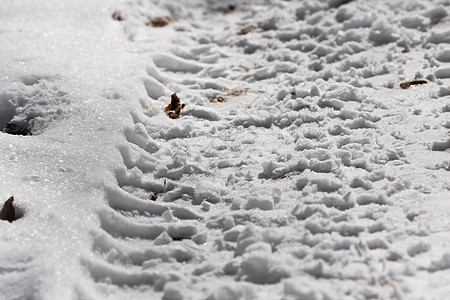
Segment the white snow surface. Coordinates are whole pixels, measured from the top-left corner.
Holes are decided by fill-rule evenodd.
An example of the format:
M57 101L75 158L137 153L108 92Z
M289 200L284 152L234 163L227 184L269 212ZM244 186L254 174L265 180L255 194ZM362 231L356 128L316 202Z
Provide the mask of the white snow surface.
M22 136L0 132L0 202L15 196L16 221L0 221L0 299L247 299L448 299L450 285L450 1L329 0L317 1L115 0L111 1L3 0L0 6L0 129L11 123L28 128L34 135ZM170 119L164 110L174 92L186 106L178 119ZM158 16L174 20L165 27L152 27L145 24ZM428 83L400 89L400 83L417 78ZM122 21L112 19L114 10L121 11ZM219 94L221 101L210 101Z

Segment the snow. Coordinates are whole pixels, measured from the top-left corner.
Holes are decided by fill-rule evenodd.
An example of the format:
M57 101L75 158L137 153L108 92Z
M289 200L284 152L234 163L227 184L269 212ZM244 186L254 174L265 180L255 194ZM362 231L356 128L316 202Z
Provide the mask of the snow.
M81 0L73 3L57 1L4 0L1 5L0 98L0 203L14 195L15 221L0 221L0 298L11 299L221 299L445 299L450 291L450 142L448 132L450 125L450 1L442 0L396 2L332 0L326 1L189 1ZM174 92L186 106L178 119L169 118L165 110ZM146 23L162 16L174 21L163 27L147 27ZM404 89L399 84L416 79L427 81ZM113 12L120 11L121 21L112 19Z

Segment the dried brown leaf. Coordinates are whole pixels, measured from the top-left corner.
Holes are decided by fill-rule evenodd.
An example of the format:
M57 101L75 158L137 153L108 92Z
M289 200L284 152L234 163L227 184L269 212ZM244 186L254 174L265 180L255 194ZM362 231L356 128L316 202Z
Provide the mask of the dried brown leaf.
M116 9L112 15L113 20L120 21L124 20L123 19L122 15L121 17L121 12L117 10Z
M239 67L240 67L246 72L247 72L251 69L243 65L239 65Z
M412 80L410 81L404 82L400 84L400 87L403 89L407 89L412 85L428 84L426 80Z
M217 95L215 95L213 99L210 100L210 102L217 103L221 103L226 101L225 97L219 94Z
M236 9L236 7L235 6L230 4L231 5L227 5L229 6L223 10L223 14L228 14L233 13Z
M169 17L158 17L156 18L155 18L146 23L147 26L156 27L162 27L166 26L174 21Z
M246 93L246 90L242 89L234 89L224 94L216 94L215 93L214 98L211 99L210 102L215 103L219 103L226 102L230 97L234 97L238 96L243 95Z
M165 108L167 114L170 118L174 119L179 117L182 109L185 107L185 104L182 104L176 93L175 93L171 95L171 103L166 107Z
M14 197L12 196L5 202L3 207L0 213L0 220L5 220L11 222L15 219L15 209L13 205Z
M245 27L238 32L237 34L240 35L245 35L251 32L260 30L259 28L253 25L252 25Z

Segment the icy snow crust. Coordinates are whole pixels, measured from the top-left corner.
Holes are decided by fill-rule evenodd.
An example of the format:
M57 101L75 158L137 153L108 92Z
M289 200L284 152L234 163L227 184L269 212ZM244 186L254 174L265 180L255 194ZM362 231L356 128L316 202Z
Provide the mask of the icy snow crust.
M450 25L448 0L420 1L188 1L73 1L6 1L1 4L0 127L11 121L29 127L34 136L18 136L0 133L1 202L14 195L18 220L12 223L0 221L0 298L11 299L359 299L443 299L450 294L450 139ZM186 106L179 119L169 119L164 110L174 91ZM175 20L164 28L144 26L150 19L163 16ZM401 89L399 83L414 79L424 79L429 83ZM110 17L118 9L124 20L120 23ZM220 93L221 101L209 102Z

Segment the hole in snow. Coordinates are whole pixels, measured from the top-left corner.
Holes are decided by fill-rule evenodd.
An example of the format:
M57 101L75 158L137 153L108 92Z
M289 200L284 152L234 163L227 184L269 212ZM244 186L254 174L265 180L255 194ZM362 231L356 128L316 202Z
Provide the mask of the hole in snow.
M14 116L15 112L15 106L10 100L13 98L8 93L4 92L0 94L0 129L1 131L5 127L7 123L11 121Z

